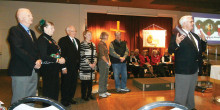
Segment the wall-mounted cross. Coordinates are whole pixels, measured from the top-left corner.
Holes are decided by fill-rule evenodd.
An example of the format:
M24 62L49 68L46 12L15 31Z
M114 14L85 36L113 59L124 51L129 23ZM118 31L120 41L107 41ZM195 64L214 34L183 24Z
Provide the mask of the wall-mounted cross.
M124 30L120 30L120 21L117 21L117 29L112 29L111 27L110 31L114 31L125 32Z

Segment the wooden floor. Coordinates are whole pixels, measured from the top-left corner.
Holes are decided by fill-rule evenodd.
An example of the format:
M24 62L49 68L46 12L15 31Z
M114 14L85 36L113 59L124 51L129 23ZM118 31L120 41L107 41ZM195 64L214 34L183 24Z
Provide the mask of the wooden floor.
M99 98L97 93L98 87L98 83L94 84L93 89L94 96L96 97L96 100L91 100L87 102L83 101L80 99L81 95L80 90L80 84L78 84L77 91L76 90L75 100L79 102L79 103L68 108L71 110L136 110L147 104L158 101L173 101L174 99L174 90L156 91L142 91L132 85L132 79L128 79L127 87L131 89L131 92L127 93L116 93L114 90L114 80L110 79L108 81L108 88L112 95L107 98ZM197 110L220 110L220 105L213 103L212 98L212 89L208 89L205 93L195 92L195 96L196 106ZM11 79L9 76L1 75L0 78L0 100L4 102L4 106L8 107L10 106L11 94L12 94L11 89ZM169 108L158 108L153 110L165 110Z

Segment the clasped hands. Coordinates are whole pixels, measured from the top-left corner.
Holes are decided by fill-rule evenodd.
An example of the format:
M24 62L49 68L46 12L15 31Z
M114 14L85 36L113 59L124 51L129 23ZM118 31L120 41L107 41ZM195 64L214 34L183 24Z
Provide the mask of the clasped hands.
M93 69L95 69L96 63L92 63L94 64L89 64L89 66Z
M123 62L125 59L125 57L120 57L120 62Z
M65 60L62 56L61 58L59 58L57 63L61 64L65 64Z
M40 69L42 62L41 58L40 60L39 58L35 63L34 69L35 68L36 69ZM59 60L58 58L59 61L57 62L60 64L64 64L65 62L65 60L62 56Z

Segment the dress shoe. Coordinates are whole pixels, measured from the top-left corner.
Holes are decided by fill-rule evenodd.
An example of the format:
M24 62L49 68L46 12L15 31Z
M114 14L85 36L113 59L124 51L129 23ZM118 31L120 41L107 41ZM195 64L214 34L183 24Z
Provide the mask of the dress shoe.
M194 109L190 109L193 110L198 110L196 108L192 108Z
M96 98L91 95L92 96L89 96L90 99L95 100Z
M89 101L89 98L81 98L85 101Z
M62 105L66 107L70 106L70 103L66 102L61 102Z
M77 104L77 102L73 100L71 100L70 103L73 104Z

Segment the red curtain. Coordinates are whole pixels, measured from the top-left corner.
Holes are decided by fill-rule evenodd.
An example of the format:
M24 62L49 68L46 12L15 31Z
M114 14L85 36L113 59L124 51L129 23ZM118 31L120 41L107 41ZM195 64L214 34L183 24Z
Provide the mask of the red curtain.
M122 32L121 35L121 39L127 42L128 47L130 51L132 50L139 49L141 53L142 49L150 51L149 52L150 54L153 49L156 49L160 51L163 56L163 54L165 49L167 49L169 45L172 31L172 18L164 17L145 17L135 16L115 15L104 14L92 13L88 13L87 16L87 24L88 30L92 31L93 35L93 37L92 41L97 45L100 39L99 38L100 34L104 31L108 33L109 34L109 38L107 42L108 47L110 43L110 42L114 40L115 39L114 32L115 31L109 31L112 29L117 29L117 21L120 21L120 30L124 30L126 32ZM163 28L166 30L167 30L167 34L165 44L165 48L143 48L143 41L142 30L147 27L153 24L154 24Z

